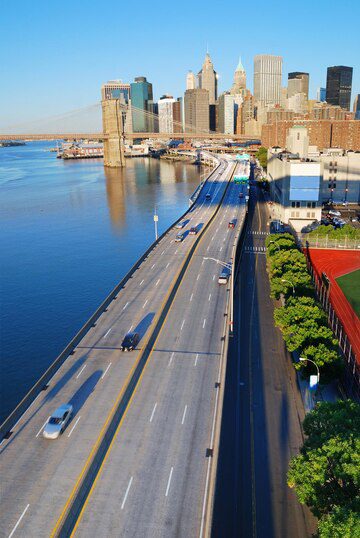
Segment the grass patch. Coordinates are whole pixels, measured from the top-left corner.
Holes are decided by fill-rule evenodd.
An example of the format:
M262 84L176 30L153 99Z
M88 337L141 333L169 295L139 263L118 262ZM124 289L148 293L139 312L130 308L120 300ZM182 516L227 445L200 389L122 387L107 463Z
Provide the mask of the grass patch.
M360 318L360 269L359 269L336 279L336 280L347 299L352 306L358 317Z

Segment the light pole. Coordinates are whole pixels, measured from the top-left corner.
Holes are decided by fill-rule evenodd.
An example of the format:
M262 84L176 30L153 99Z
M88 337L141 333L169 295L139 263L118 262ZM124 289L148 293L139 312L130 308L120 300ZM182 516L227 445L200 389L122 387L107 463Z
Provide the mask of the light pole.
M293 290L293 295L295 295L295 289L293 283L289 280L285 279L281 279L282 282L286 282L290 284L292 286Z
M234 301L233 297L234 291L234 263L232 268L231 263L227 263L212 257L204 257L204 260L211 260L228 269L231 271L230 278L230 322L229 320L230 328L230 332L232 335L233 331L233 311Z
M316 403L316 395L318 390L320 378L320 371L318 366L316 362L310 359L309 359L301 357L298 359L302 362L306 362L308 361L315 365L315 366L317 370L317 382L316 389L314 395L314 403Z
M153 220L154 218L155 234L155 238L157 241L158 237L158 228L157 230L158 217L156 209L156 206L154 210L154 215Z

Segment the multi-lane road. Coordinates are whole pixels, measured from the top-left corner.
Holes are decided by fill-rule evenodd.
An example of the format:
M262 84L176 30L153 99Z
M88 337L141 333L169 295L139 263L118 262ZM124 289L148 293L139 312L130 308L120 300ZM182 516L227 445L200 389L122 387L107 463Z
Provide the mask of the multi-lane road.
M273 307L266 268L266 256L265 239L269 232L269 216L263 196L259 189L252 187L250 199L246 239L242 246L242 256L235 288L235 323L234 338L230 340L218 472L218 484L215 499L213 538L242 536L248 538L303 538L310 537L316 529L316 524L309 510L299 503L293 490L288 487L286 477L289 459L298 452L303 442L301 423L304 417L304 408L296 381L295 372L279 331L273 325Z
M175 242L177 230L173 229L160 241L52 379L47 390L42 392L13 428L10 437L2 441L0 447L1 489L0 510L1 516L0 535L36 537L73 533L79 536L198 536L202 529L208 477L208 448L211 443L215 405L219 392L217 384L221 362L228 286L216 283L221 266L209 257L229 262L235 229L228 229L228 221L235 217L239 228L245 213L244 198L239 199L241 187L228 182L235 168L234 162L221 160L220 165L205 185L195 205L186 217L185 238L180 244ZM179 270L198 237L187 234L192 226L199 227L201 238L186 270L140 376L124 404L125 392L176 280ZM52 412L63 402L70 402L74 408L74 416L61 438L53 442L43 438L42 430ZM90 463L95 460L111 418L123 404L121 419L98 468L79 498L80 485L84 483ZM140 334L139 349L126 355L119 350L122 338L130 329Z

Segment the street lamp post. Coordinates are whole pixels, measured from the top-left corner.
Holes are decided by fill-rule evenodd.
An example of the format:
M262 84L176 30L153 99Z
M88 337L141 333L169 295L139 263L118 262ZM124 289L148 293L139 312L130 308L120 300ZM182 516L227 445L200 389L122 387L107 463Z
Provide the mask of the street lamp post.
M320 378L320 371L318 366L316 362L311 359L301 357L298 359L302 362L306 362L308 361L315 365L315 366L317 370L317 384L315 393L315 395L318 389Z
M233 311L234 301L233 297L234 291L234 266L235 266L234 262L232 267L230 263L227 263L212 257L204 257L204 260L210 260L214 261L220 265L230 270L231 268L230 281L230 322L229 320L230 328L230 332L232 335L233 331Z
M281 279L282 282L286 282L290 284L292 286L293 290L293 295L295 295L295 288L293 284L290 280L285 279Z

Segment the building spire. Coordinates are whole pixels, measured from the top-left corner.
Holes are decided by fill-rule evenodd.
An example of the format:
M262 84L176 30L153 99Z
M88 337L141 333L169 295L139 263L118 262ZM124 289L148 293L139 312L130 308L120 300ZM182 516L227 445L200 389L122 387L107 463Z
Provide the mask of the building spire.
M240 55L238 64L236 70L236 71L240 71L244 72L245 70L242 63L241 58L241 57Z

